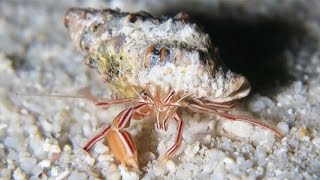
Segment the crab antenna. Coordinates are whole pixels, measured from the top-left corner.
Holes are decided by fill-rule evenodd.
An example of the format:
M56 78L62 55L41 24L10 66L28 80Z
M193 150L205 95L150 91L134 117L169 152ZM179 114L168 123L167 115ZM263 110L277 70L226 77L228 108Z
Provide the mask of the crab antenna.
M76 98L83 99L87 99L87 97L85 96L81 96L67 95L51 94L52 95L48 94L50 95L46 94L36 94L32 95L24 94L15 93L16 96L29 97L51 97L66 98Z

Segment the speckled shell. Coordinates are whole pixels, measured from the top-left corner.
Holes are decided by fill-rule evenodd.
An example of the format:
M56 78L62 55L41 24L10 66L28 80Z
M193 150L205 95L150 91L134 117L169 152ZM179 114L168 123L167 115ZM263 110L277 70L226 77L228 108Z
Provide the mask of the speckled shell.
M100 10L73 8L67 11L65 18L65 23L75 44L86 54L87 63L92 67L96 67L99 72L104 75L105 79L115 87L119 91L126 96L133 96L134 94L132 87L140 89L148 89L158 86L165 91L170 89L179 92L190 93L196 98L200 98L215 102L225 102L241 98L247 95L250 90L250 86L247 80L243 76L236 74L225 68L218 58L215 48L211 42L209 36L201 31L197 26L186 21L181 14L173 18L155 18L144 12L135 13L131 14L109 9Z

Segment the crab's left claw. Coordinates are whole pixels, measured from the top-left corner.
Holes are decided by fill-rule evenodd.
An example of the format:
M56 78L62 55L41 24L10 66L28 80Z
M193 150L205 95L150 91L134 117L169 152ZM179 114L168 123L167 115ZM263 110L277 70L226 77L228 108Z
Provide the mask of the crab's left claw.
M98 141L106 137L106 139L110 148L112 152L121 163L128 167L139 169L139 166L137 154L137 150L136 146L132 137L125 129L125 128L129 127L131 118L133 117L136 118L140 117L141 118L148 114L148 109L146 105L142 103L136 106L127 109L119 113L115 119L113 120L112 124L108 126L104 129L97 135L90 140L84 147L84 151L89 151L92 146ZM103 103L97 103L98 106L103 106ZM123 102L120 99L119 102Z
M108 135L107 134L106 139L110 148L114 155L118 158L120 162L124 164L128 167L132 167L138 169L139 169L139 166L136 147L131 135L127 132L123 130L119 130L115 129L110 131Z

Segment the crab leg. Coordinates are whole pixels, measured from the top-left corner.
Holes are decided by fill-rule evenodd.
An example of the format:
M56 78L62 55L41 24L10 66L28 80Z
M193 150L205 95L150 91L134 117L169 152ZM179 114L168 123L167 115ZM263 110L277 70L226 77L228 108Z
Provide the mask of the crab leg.
M171 106L173 107L167 107L172 109L171 110L167 110L162 112L157 113L157 117L156 120L157 118L156 127L158 129L164 129L166 132L167 128L166 124L168 119L169 119L170 114L170 112L172 116L172 112L174 112L176 108L175 106ZM161 101L161 104L167 106L174 96L175 95L175 91L171 91L164 99L165 100ZM161 123L160 119L164 120Z
M199 105L202 106L209 108L225 109L228 110L234 108L236 105L236 103L234 102L218 103L210 101L208 102L204 102L199 99L195 98L192 98L193 101Z
M162 160L162 162L164 162L171 158L179 148L181 146L182 132L183 121L180 115L176 112L174 115L174 120L176 121L177 125L177 133L175 142L173 146L167 151Z
M96 142L97 142L104 138L108 133L111 128L111 125L109 125L105 128L98 134L89 140L83 148L84 150L88 152Z
M175 91L171 91L163 101L163 104L168 104L175 94Z
M221 103L204 103L203 106L210 108L224 109L229 110L235 107L237 105L234 103L223 103L225 104Z
M126 109L119 113L115 119L113 120L112 124L108 126L104 129L97 135L92 138L83 148L85 151L89 151L92 146L98 141L104 138L108 141L108 145L113 153L119 160L122 163L129 167L139 168L138 160L137 155L137 150L134 142L132 136L128 132L123 129L129 127L132 116L142 117L143 113L142 109L147 105L142 103L136 106Z
M85 151L89 151L96 142L104 138L109 131L111 127L111 125L108 125L107 127L103 129L100 133L95 136L89 141L87 143L83 148ZM109 106L115 104L128 103L136 101L136 99L132 98L123 98L125 99L121 99L106 101L100 101L95 103L96 106L104 106L102 107Z
M212 109L195 104L185 104L189 109L193 111L198 112L209 114L213 114L226 118L227 120L236 121L240 121L249 123L255 125L259 126L268 130L272 132L280 138L284 137L283 136L278 130L268 125L267 125L260 121L251 117L243 115L237 115L229 114L224 112L220 112Z

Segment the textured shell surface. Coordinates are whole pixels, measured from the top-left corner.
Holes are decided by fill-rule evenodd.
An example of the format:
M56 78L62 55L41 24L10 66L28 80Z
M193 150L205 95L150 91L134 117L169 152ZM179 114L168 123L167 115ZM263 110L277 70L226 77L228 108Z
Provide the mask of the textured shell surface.
M227 69L219 59L216 49L212 43L209 36L203 32L197 25L187 22L181 14L171 18L166 17L160 18L155 18L145 12L133 13L125 13L118 10L106 9L100 10L90 9L72 8L67 11L65 18L65 23L76 46L82 50L86 55L86 60L89 65L96 68L102 74L106 81L112 84L119 92L128 97L135 95L134 90L148 89L152 93L156 87L159 87L165 92L172 90L183 93L190 93L195 98L199 98L214 102L226 102L241 98L247 95L250 91L250 85L246 78Z

